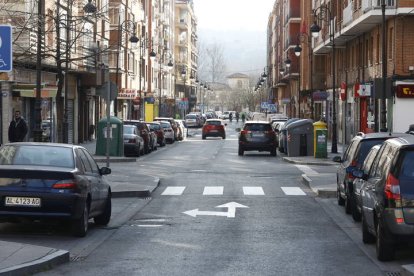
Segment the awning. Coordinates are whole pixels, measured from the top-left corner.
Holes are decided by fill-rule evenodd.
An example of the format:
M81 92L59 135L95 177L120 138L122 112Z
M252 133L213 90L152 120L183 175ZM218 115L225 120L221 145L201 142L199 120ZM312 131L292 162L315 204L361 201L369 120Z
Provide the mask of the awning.
M17 84L13 86L13 92L17 92L20 93L20 97L30 97L35 98L36 96L36 85L34 84ZM48 86L42 85L40 98L51 98L56 97L57 93L57 86Z

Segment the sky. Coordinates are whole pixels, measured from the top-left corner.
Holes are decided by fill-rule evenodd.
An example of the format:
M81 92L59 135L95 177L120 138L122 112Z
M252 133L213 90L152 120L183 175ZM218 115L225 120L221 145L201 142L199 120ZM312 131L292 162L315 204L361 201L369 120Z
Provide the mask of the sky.
M268 19L269 15L272 10L275 0L194 0L194 9L198 22L198 30L199 42L204 44L215 43L222 45L227 69L226 74L238 73L251 74L259 74L263 69L266 64L266 36Z

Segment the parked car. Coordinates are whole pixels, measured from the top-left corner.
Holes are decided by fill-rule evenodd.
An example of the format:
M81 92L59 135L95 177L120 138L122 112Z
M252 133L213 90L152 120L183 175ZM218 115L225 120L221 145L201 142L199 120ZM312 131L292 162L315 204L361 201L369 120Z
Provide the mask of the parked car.
M157 136L157 143L160 147L164 147L166 145L166 141L165 137L164 130L162 127L160 122L150 122L149 125L150 130L154 132Z
M185 122L188 128L189 127L200 127L201 123L201 118L200 118L195 114L187 114L184 118Z
M236 131L240 131L239 138L238 155L243 156L245 151L253 151L251 150L260 151L269 151L272 156L276 156L276 147L277 149L276 141L276 137L275 133L272 128L270 123L266 121L246 121L242 129L236 129Z
M173 129L170 123L171 122L165 121L160 121L161 127L163 128L165 137L165 140L170 143L174 143L175 140L174 133Z
M355 221L360 221L361 219L361 203L360 196L361 188L363 185L365 181L363 178L354 178L352 192L353 190L353 194L351 197L352 201L351 206L351 213L354 220ZM361 169L364 173L364 175L368 175L371 167L375 158L380 147L380 145L376 145L371 148L365 159L361 168Z
M150 125L147 121L146 125L147 124L150 135L150 151L152 151L157 150L157 146L158 144L157 139L157 135L150 127Z
M0 149L0 197L2 202L0 206L0 221L6 221L15 222L31 220L65 220L70 221L74 235L82 237L86 235L88 230L88 220L93 217L95 224L105 225L109 223L111 215L111 188L103 176L111 173L111 169L106 167L99 168L90 153L84 148L78 145L49 143L35 143L24 142L5 144Z
M150 131L147 125L144 121L136 120L126 120L122 123L124 123L124 125L134 125L138 128L140 136L143 138L144 142L144 154L147 154L151 152L151 136Z
M188 128L186 126L185 121L181 120L175 120L177 124L178 128L178 140L180 141L184 140L185 136L186 138L188 134Z
M173 130L174 137L174 141L176 141L178 136L178 127L174 119L170 117L158 117L154 118L154 121L168 121L170 123L171 127Z
M356 200L352 199L353 193L353 183L354 177L352 173L353 169L361 169L364 161L370 149L374 146L382 143L388 139L403 136L409 136L409 134L399 133L388 133L383 132L379 133L370 133L366 134L362 133L358 133L351 141L345 152L342 160L340 156L335 156L333 161L340 163L337 172L337 199L339 205L345 205L345 210L347 214L350 214L352 209L352 203Z
M139 157L144 151L144 141L142 137L140 135L137 126L133 125L123 125L123 131L124 151L124 155L127 156L131 155Z
M225 126L227 125L222 120L218 119L207 119L205 123L202 128L202 139L206 139L206 137L222 137L222 139L226 139L226 130Z
M361 177L366 181L361 189L362 223L362 235L364 243L376 242L376 248L377 258L382 261L388 261L394 258L395 249L399 246L413 240L414 234L414 136L409 136L396 138L385 141L379 150L368 176L363 175L363 170L354 170L354 176Z
M281 132L277 133L278 139L278 146L279 150L281 153L285 153L285 146L287 143L287 132L286 128L289 124L294 122L300 120L299 118L289 118L285 123L280 129L280 131Z

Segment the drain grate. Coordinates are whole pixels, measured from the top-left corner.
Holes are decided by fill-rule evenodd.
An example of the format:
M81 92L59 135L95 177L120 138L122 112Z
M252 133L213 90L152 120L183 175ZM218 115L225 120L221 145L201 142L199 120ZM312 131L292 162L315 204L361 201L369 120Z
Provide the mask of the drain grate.
M386 272L386 275L389 276L401 276L402 274L401 273L397 271L398 272Z

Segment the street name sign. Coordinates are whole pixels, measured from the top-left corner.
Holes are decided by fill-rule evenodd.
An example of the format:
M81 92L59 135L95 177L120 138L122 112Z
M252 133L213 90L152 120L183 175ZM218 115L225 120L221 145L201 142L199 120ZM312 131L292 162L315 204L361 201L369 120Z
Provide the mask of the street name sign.
M12 26L8 25L0 25L0 72L8 72L12 71L12 66L13 62L12 57Z

